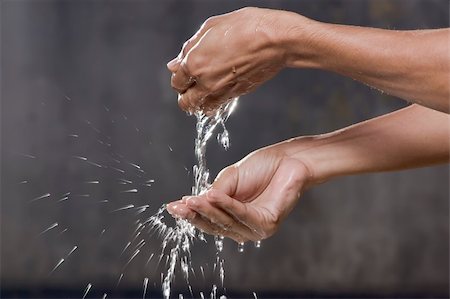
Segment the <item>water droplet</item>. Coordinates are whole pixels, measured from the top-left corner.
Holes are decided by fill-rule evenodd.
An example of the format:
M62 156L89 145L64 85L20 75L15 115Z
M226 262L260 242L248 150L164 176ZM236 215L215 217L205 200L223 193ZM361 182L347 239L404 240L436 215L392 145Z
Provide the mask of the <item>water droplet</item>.
M147 290L148 283L149 279L148 278L144 278L143 287L143 299L145 299L146 294Z
M86 288L84 292L84 294L82 298L85 299L83 298L87 298L86 297L92 286L92 285L93 284L89 283Z
M226 150L228 149L230 145L229 144L229 134L225 127L223 132L218 134L217 137L219 144Z
M41 235L49 231L58 226L58 223L56 222L52 224L47 228L38 235Z
M261 240L259 240L254 243L256 248L260 248L261 246Z
M118 287L124 275L122 272L119 277L118 281L116 285L116 287Z
M53 273L65 260L64 258L61 258L54 268L52 269L49 275Z
M32 202L43 199L49 197L50 197L51 194L49 193L45 193L47 194L44 194L31 200L30 202Z
M214 236L215 241L215 245L218 252L222 252L223 250L223 238L222 238L218 236Z

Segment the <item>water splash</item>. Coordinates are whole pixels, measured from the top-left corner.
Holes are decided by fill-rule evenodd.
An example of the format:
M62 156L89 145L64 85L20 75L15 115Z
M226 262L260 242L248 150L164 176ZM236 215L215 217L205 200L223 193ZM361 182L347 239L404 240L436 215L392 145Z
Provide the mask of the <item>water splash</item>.
M143 286L143 297L141 298L145 299L147 290L148 283L149 279L146 277L145 279L144 277Z
M52 224L49 226L49 227L42 231L39 235L40 236L53 229L57 227L58 225L58 223L56 222Z
M127 253L122 272L132 262L144 255L147 242L142 239L144 227L148 230L149 238L155 233L162 241L162 250L158 260L166 263L165 270L161 277L161 283L165 299L170 297L171 284L175 277L176 268L180 267L184 278L188 284L190 295L194 297L189 281L189 275L195 275L191 262L190 252L192 243L197 239L206 242L204 235L188 222L184 220L177 220L175 226L171 227L164 223L165 206L162 206L155 215L147 219L142 217L135 223L137 227L121 254ZM140 194L143 189L135 189L140 186L149 187L155 183L155 179L151 179L141 163L125 159L125 156L111 150L111 138L103 133L89 119L83 122L95 132L95 145L107 148L110 161L104 159L99 161L99 157L91 157L88 152L82 151L70 152L67 157L77 161L81 165L102 171L108 171L118 176L114 178L115 182L123 187L114 192L118 194L136 193ZM229 135L224 124L235 107L237 98L230 103L220 108L214 116L207 116L201 113L196 114L197 122L197 138L195 142L195 154L197 158L197 165L193 166L194 183L192 189L192 195L200 195L209 188L209 172L206 166L205 152L207 143L214 135L214 130L219 126L224 130L217 135L217 140L226 150L229 146ZM46 193L31 200L30 202L51 199L62 204L66 202L74 202L80 198L92 203L114 203L114 198L98 200L95 191L87 190L82 189L58 195L68 190L60 190L51 193ZM147 210L149 205L138 206L138 204L123 204L104 210L110 213L122 211L127 211L128 215L139 215ZM60 224L55 222L38 235L44 234L54 229L58 238L68 231L67 224L62 219ZM78 182L90 188L109 182L102 177L88 177L90 179ZM216 258L213 274L219 276L222 288L224 279L223 259ZM75 245L66 256L61 257L57 263L52 265L50 274L59 269L61 265L67 264L69 256L79 248ZM80 142L85 136L75 131L67 136L73 142ZM218 255L223 249L223 237L215 237L215 245ZM86 287L82 297L85 298L91 290L93 284L89 283ZM144 282L144 290L143 297L145 298L148 286L148 278ZM32 159L41 159L36 156L25 154L21 156ZM151 261L156 253L150 253L146 265ZM125 275L121 272L117 284L118 286ZM201 266L201 275L205 281L205 271ZM107 229L103 228L99 235L101 238ZM23 178L20 184L25 184L29 182ZM175 151L171 146L167 145L170 152ZM217 286L213 285L216 290L211 293L217 294ZM189 176L190 171L184 166ZM111 113L109 109L105 108L106 112ZM142 238L138 238L143 231ZM122 116L125 121L128 117ZM136 127L136 133L140 130ZM108 294L104 293L103 298Z
M49 275L51 275L55 270L56 272L56 269L66 260L63 258L61 258L57 264L55 266L50 272Z
M79 246L74 246L71 251L67 254L66 258L68 258L71 254L75 252L75 251L78 247Z
M125 274L121 273L116 284L116 287L118 287L124 275Z
M51 196L51 194L49 193L45 193L47 194L44 194L31 200L30 202L34 202L40 200Z
M162 221L164 217L165 206L162 206L158 212L146 221L158 234L163 239L160 260L163 258L166 249L169 244L172 246L167 255L168 267L166 273L163 277L162 286L163 297L166 299L170 298L171 288L171 284L174 278L176 265L180 264L180 267L190 265L190 260L191 256L190 251L191 245L195 239L205 240L202 232L197 231L195 227L186 220L177 218L175 227L170 227ZM215 128L220 124L224 130L218 136L219 143L227 149L229 145L229 134L225 127L225 122L233 111L237 103L237 97L233 100L219 108L213 116L208 116L201 112L196 113L197 122L196 126L197 136L195 140L195 155L198 163L193 167L194 181L192 192L193 195L199 195L210 189L209 176L209 171L206 165L206 146L208 141L213 135ZM216 238L216 247L219 255L223 248L223 242L221 237ZM223 278L224 274L223 261L216 266L220 267L220 277L223 285ZM188 283L189 273L186 269L183 271L185 279ZM214 295L216 292L217 286L215 286Z
M116 209L112 211L111 212L111 213L115 212L122 211L134 208L134 205L133 204L129 204L129 205L124 206L120 208Z
M85 299L87 295L92 287L92 284L90 283L89 282L84 292L84 294L82 298Z

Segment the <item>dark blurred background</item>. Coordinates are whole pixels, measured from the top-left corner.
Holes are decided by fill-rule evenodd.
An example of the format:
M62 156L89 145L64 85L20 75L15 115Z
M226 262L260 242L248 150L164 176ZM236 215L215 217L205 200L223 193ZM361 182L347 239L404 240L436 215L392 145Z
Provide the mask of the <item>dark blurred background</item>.
M148 234L141 254L122 270L132 252L129 248L121 255L135 228L137 219L153 214L161 204L189 193L192 182L193 146L195 120L179 110L165 64L178 53L183 42L193 34L207 17L247 6L269 7L294 11L322 21L394 29L421 29L449 27L449 1L427 0L317 1L238 1L228 0L156 1L47 1L3 0L1 8L1 297L34 297L81 298L87 283L93 284L87 297L100 298L106 291L109 297L142 298L143 278L149 277L148 296L161 297L160 280L165 267L157 266L156 261L146 262L151 253L160 254L161 240ZM449 168L445 165L401 172L354 176L337 179L308 191L277 234L264 242L259 249L247 243L245 253L239 253L231 241L225 241L225 289L218 292L229 296L252 298L255 291L258 297L449 297ZM334 74L309 70L285 70L254 93L243 97L227 125L231 138L231 148L226 152L212 140L207 155L213 177L223 167L238 160L255 149L294 136L327 132L404 107L406 103L351 80ZM215 257L213 241L196 247L193 256L197 276L190 279L196 298L200 290L209 295L214 278L210 273ZM174 295L190 296L181 274L177 273ZM129 204L150 206L146 212L136 216L136 209L110 212ZM53 273L49 274L61 258L65 258L74 245L79 247ZM205 265L205 279L199 273L199 265ZM59 225L42 234L53 222ZM149 186L144 185L150 178L156 181ZM72 156L88 157L88 162ZM47 193L51 196L31 201ZM140 165L142 172L128 162ZM132 188L139 192L122 192Z

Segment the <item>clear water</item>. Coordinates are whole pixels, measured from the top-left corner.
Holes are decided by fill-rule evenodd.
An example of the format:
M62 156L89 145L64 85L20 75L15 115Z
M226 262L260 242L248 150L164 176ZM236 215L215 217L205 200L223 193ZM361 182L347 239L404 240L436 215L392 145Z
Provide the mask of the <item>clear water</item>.
M193 240L197 239L204 240L203 233L199 231L191 224L187 221L182 219L177 219L175 227L169 227L162 221L164 216L165 206L163 206L156 214L149 219L149 223L163 238L161 260L168 245L172 246L168 255L168 269L163 279L162 286L163 297L166 299L170 298L171 290L171 284L174 278L177 265L180 264L183 275L190 289L189 278L189 268L191 268L190 257L190 250ZM195 155L197 160L197 164L193 168L194 181L192 189L192 195L199 195L207 191L210 186L209 179L209 171L206 164L206 146L209 139L214 135L214 131L219 125L224 130L216 136L218 141L226 150L229 146L229 134L225 127L225 123L233 111L237 103L238 98L234 98L233 100L219 108L214 115L208 116L200 112L195 114L197 121L196 127L197 135L195 142ZM223 260L218 257L213 267L219 267L219 275L223 287L224 274ZM218 255L223 249L223 237L215 236L215 243ZM216 299L217 286L213 285L212 297Z

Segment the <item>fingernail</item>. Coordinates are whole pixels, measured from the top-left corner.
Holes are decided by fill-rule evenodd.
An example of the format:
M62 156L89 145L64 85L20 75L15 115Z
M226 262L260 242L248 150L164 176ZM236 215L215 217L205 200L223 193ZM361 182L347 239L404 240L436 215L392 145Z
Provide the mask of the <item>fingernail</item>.
M175 57L175 58L168 62L167 65L168 69L171 70L178 62L178 57Z
M170 204L168 205L167 205L166 209L169 214L173 215L175 211L178 207L178 205L174 204Z

